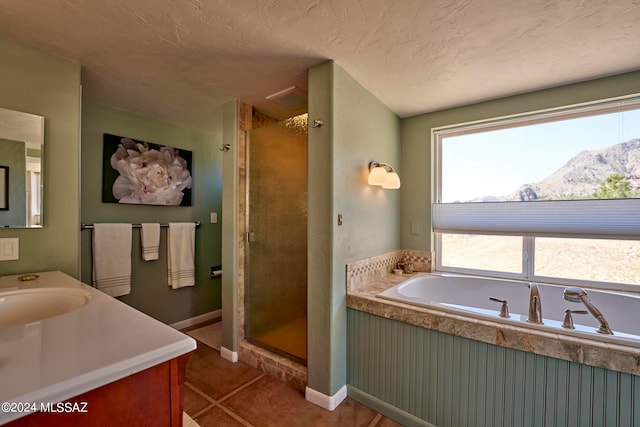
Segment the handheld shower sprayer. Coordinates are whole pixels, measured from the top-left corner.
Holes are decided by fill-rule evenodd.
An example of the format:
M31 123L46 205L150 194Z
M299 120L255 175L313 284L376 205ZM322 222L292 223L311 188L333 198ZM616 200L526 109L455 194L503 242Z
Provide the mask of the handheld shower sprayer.
M595 306L590 299L584 289L577 287L565 287L563 294L565 300L570 302L583 303L589 312L600 322L600 326L597 331L602 334L614 334L609 327L608 323L600 311Z

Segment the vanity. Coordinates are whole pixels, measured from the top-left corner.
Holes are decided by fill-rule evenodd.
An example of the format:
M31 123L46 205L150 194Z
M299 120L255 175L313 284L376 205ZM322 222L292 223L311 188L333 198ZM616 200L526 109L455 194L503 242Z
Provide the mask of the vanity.
M133 425L182 426L183 386L186 365L190 352L196 348L196 342L188 336L59 271L36 273L19 281L19 275L0 277L0 403L0 425L15 426L58 426Z

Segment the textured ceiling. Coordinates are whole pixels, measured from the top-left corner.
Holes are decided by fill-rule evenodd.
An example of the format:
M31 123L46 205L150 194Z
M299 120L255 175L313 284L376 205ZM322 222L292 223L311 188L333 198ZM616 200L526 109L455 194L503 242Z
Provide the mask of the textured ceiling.
M264 97L295 85L306 90L307 68L331 58L397 114L403 117L539 89L640 69L640 0L227 0L0 0L0 36L82 63L83 94L92 101L204 131L216 131L219 106L236 97L280 118L290 113Z

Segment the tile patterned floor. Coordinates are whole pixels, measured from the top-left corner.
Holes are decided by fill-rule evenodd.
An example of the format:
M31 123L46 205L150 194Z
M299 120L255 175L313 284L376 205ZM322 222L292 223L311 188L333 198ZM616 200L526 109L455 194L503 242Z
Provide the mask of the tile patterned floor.
M193 329L184 330L184 332L192 337L197 340L215 349L220 350L221 346L222 334L222 321L218 321L210 324L206 324L203 326L198 325Z
M392 427L400 425L367 407L347 398L335 411L327 411L306 401L302 393L242 362L231 363L221 357L218 351L199 341L198 348L192 354L188 363L185 387L185 404L184 411L202 427L249 426L259 427L264 426L333 426Z

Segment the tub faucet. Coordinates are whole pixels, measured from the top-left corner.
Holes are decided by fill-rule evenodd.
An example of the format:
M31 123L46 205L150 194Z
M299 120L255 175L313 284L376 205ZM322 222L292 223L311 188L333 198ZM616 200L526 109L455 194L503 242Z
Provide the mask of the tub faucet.
M539 293L537 284L531 281L529 284L530 291L529 310L529 314L527 322L537 324L543 324L542 319L542 312L540 295Z
M590 313L600 322L600 326L597 331L602 334L614 334L609 327L608 323L600 311L595 306L582 288L576 287L566 287L563 293L564 299L571 302L582 302Z

